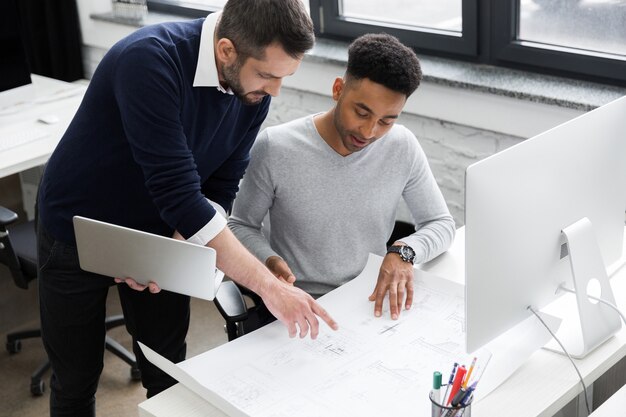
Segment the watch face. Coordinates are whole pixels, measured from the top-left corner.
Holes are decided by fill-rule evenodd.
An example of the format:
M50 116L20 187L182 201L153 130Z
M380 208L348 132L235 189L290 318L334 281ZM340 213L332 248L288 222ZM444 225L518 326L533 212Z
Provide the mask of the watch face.
M415 255L415 253L413 249L409 246L402 246L400 249L400 253L403 259L404 260L408 262L413 262Z

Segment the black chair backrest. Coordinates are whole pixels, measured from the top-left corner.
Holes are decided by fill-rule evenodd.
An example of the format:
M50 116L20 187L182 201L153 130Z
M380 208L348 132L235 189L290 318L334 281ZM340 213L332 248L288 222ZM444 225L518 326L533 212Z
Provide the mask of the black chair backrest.
M30 281L36 279L37 275L36 244L36 236L33 222L18 224L8 228L9 224L14 223L18 218L17 214L4 207L0 206L0 263L7 266L16 285L20 288L27 289Z

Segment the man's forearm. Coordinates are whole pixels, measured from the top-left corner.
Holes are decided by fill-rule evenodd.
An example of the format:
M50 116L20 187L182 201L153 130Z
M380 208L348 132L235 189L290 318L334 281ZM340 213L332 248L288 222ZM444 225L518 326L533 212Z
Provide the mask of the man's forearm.
M216 250L217 254L217 267L233 280L255 292L263 297L274 283L275 278L267 268L242 245L227 226L206 245Z

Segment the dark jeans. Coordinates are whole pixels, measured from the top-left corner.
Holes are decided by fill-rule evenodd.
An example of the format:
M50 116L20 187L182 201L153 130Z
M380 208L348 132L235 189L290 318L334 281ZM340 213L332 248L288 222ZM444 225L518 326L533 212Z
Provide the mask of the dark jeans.
M52 365L50 416L95 416L95 395L103 364L105 333L106 298L110 286L115 285L112 278L82 271L79 266L76 247L53 239L39 224L38 231L39 284L42 339ZM128 332L132 335L133 347L142 376L142 382L149 398L171 386L177 382L145 359L136 342L140 341L175 363L184 360L186 351L185 338L188 330L190 313L189 297L165 291L155 294L133 290L121 283L118 289Z

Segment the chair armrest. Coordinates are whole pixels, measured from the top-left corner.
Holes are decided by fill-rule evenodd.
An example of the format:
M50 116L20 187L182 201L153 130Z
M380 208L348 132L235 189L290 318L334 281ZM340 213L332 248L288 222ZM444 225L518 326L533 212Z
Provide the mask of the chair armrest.
M0 206L0 226L6 226L12 223L18 219L18 215L14 212L2 206Z
M238 286L232 281L223 281L220 286L214 300L215 305L220 313L226 321L231 323L243 321L248 317L248 312L245 300Z

